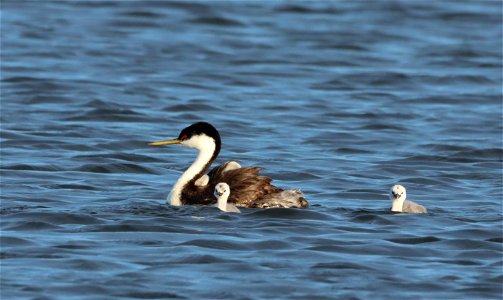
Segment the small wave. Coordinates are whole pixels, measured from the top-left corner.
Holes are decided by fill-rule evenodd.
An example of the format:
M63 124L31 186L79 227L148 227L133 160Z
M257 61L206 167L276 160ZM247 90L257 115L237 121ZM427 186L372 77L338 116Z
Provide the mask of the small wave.
M490 242L486 241L470 239L463 238L465 239L451 239L442 241L442 246L454 249L474 250L483 249L486 253L481 252L480 259L487 256L489 257L494 256L492 255L497 253L489 250L489 249L496 250L501 250L500 245L496 245ZM467 257L471 257L476 256L475 253L465 253ZM463 257L463 253L462 253L457 257ZM489 254L491 255L486 255Z
M329 14L331 15L340 13L340 11L332 7L308 7L296 4L289 4L287 5L283 5L274 9L277 12L284 13L305 14Z
M431 186L440 185L444 183L440 180L437 180L433 178L423 177L409 177L405 179L402 179L402 180L419 185L427 186L429 185ZM410 176L410 171L409 174Z
M50 223L38 221L29 221L27 222L23 222L7 227L7 230L22 231L29 231L42 230L59 229L62 227L58 226L57 226Z
M43 206L39 206L41 205L35 206L29 206L25 205L27 206L20 206L4 207L0 209L0 215L5 215L14 214L16 213L28 211L34 209L34 210L41 209L45 209L49 207ZM3 202L2 205L4 205Z
M304 142L309 144L320 145L334 146L334 141L339 141L341 142L358 140L362 139L358 135L350 133L344 132L346 133L321 132L323 133L316 134L316 135L305 139Z
M266 240L262 241L249 243L250 247L256 250L265 250L269 249L280 250L284 249L285 250L291 249L292 247L291 243L275 240Z
M405 73L395 72L388 72L384 71L382 72L354 73L346 76L346 80L349 80L351 82L358 82L366 86L376 86L381 87L390 86L388 87L395 86L395 87L399 86L402 88L406 86L411 86L413 87L418 79L414 76L409 75Z
M163 162L162 160L149 156L130 153L116 152L118 153L104 154L82 155L78 155L73 157L79 159L86 159L93 160L106 158L113 159L128 161L133 162Z
M491 148L487 149L478 149L465 151L461 151L452 155L448 157L451 161L456 162L460 161L461 162L471 162L488 161L492 161L503 162L503 149L495 148Z
M83 225L96 224L102 223L101 220L93 216L82 214L62 212L42 212L44 211L36 212L27 212L21 211L21 212L10 214L3 217L4 219L9 220L29 220L29 222L35 223L33 227L37 228L37 223L41 223L42 229L47 223L48 229L55 225L72 224L79 224Z
M403 126L395 125L391 124L377 123L373 123L375 124L371 124L360 127L359 130L381 130L400 131L404 132L409 131Z
M164 15L159 13L148 11L129 11L125 12L121 12L120 15L128 17L143 18L149 19L154 18L161 18L166 16Z
M137 20L133 19L129 19L127 20L115 20L108 23L111 27L133 28L158 28L159 24L155 22L149 21Z
M200 17L189 20L189 22L196 24L212 25L217 26L240 26L238 27L244 26L244 24L234 19L226 18L224 17L215 16L211 17Z
M56 245L54 248L61 249L75 250L84 249L96 249L96 247L99 247L99 242L93 241L84 241L78 240L80 241L71 241L61 244Z
M438 13L438 17L443 20L450 22L459 22L464 24L471 23L485 23L489 25L497 23L501 21L501 16L495 13L491 14L474 12L469 12L463 11L465 12L446 12ZM475 56L477 52L473 51L469 52L474 54L470 55L467 55L467 57L471 57ZM464 50L466 52L468 51Z
M350 199L369 200L373 200L382 198L382 194L383 192L382 190L360 189L350 189L336 194L338 198L345 199Z
M215 107L210 105L204 104L177 104L179 105L174 105L164 108L163 107L163 111L172 112L181 112L208 111L215 111L218 109Z
M128 109L119 110L101 109L95 109L88 112L75 116L69 117L64 119L64 121L90 121L117 122L136 122L145 120L145 117L141 114Z
M114 112L114 111L121 112L130 113L134 114L134 112L131 112L128 108L128 107L122 104L107 100L95 99L92 100L87 102L81 105L82 107L86 108L90 107L98 110L102 110Z
M80 115L67 118L66 120L71 121L78 121L83 120L87 121L92 120L111 121L109 122L118 121L133 121L142 120L143 114L137 112L124 105L110 101L106 101L99 99L94 99L83 104L82 107L85 108L93 108L89 111L85 112Z
M228 241L215 240L201 239L197 239L193 240L177 244L180 246L195 246L205 248L224 250L249 250L250 248L245 245L246 244L236 242Z
M313 84L309 87L314 90L329 91L333 90L340 91L351 91L357 89L350 83L339 79L336 79L319 83L317 83Z
M53 165L38 165L18 164L12 164L14 165L10 165L2 166L1 169L10 170L14 170L35 171L46 171L51 172L62 171L63 169L57 166Z
M503 243L503 238L501 237L497 237L493 238L490 238L485 241L487 241L497 243Z
M124 163L112 163L110 164L87 164L79 168L78 171L84 172L97 173L130 173L151 174L158 174L151 169L136 164Z
M59 83L60 81L53 80L44 78L40 78L27 76L16 76L12 77L8 77L0 81L6 83L12 84L17 87L24 89L37 91L36 93L50 92L71 90L72 86L67 84Z
M281 208L269 208L271 209L257 210L244 216L251 218L264 218L268 219L272 218L279 219L312 220L332 220L333 218L332 216L319 212L307 209L295 209L291 208L287 209Z
M123 267L123 266L117 263L106 261L100 260L96 257L93 257L93 259L70 259L64 261L65 265L74 270L85 271L102 271L106 270L109 271L112 269L119 269Z
M412 98L407 100L407 101L429 105L439 105L446 104L444 105L454 104L456 105L462 103L479 103L480 105L485 104L496 104L501 102L501 96L496 94L484 95L484 97L474 94L464 94L461 98L457 95L441 95L431 96Z
M457 145L445 144L424 144L419 146L435 152L455 152L468 151L475 150L473 147Z
M169 292L144 291L133 290L129 291L123 291L119 293L118 293L114 295L121 298L144 299L189 299L186 297L175 293ZM104 295L104 293L96 293L99 294Z
M51 103L58 104L62 104L71 103L70 99L65 97L59 96L58 96L37 95L30 98L29 99L26 103L35 104L42 104Z
M79 190L96 190L96 188L92 186L87 185L73 184L54 184L52 185L45 185L44 187L51 189L60 189Z
M432 78L432 82L433 81L437 84L441 84L445 85L452 84L458 85L467 84L475 84L480 85L487 84L489 85L494 84L494 81L489 78L485 76L479 75L455 75L451 76L445 76Z
M123 223L125 224L111 225L100 225L90 226L85 228L85 232L179 232L177 231L171 230L163 226L151 225L135 224Z
M372 270L374 269L370 267L362 264L353 263L349 262L338 262L334 263L318 263L311 267L313 269L336 269L338 270L343 269L364 270Z
M375 214L358 214L358 215L351 218L351 221L359 223L368 223L372 224L389 225L395 224L395 223L386 218L383 217Z
M0 243L2 246L2 247L21 246L25 246L33 244L31 241L17 237L5 236L5 232L0 238Z
M46 83L47 81L46 79L42 78L33 77L25 76L15 76L13 77L8 77L1 80L2 82L11 83L30 83L35 82Z
M410 162L442 162L465 163L477 163L483 161L488 162L492 161L501 162L503 161L503 149L491 148L493 149L480 149L476 150L462 151L449 155L428 155L424 154L418 155L414 155L404 158L392 161L398 164Z
M289 62L288 60L276 59L234 59L229 62L230 64L239 66L244 65L244 66L261 65L275 65L288 64Z
M222 263L239 262L238 260L230 259L225 259L217 256L211 255L197 254L193 254L195 255L191 255L179 258L174 260L173 263L180 264L207 264Z
M344 154L369 154L374 152L367 149L363 149L348 147L340 147L342 148L338 148L335 150L337 153Z
M401 238L389 239L387 240L394 243L403 244L415 244L430 243L439 241L442 240L438 238L433 236L427 236L425 237L413 237Z
M483 264L483 263L473 260L459 260L457 259L453 260L448 259L444 260L439 260L436 262L440 263L451 264L455 265L468 266L479 266Z

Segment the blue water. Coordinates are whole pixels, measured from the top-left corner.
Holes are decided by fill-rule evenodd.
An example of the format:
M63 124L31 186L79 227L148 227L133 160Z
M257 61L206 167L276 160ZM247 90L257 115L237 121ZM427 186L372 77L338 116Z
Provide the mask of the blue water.
M269 2L79 1L1 1L1 299L199 299L501 299L503 277L502 188L502 3L498 1L369 1ZM201 119L212 123L222 134L223 148L217 164L232 159L244 165L262 165L278 187L302 189L311 205L309 209L243 209L241 214L226 214L210 207L169 207L165 199L173 183L196 155L194 150L175 146L156 148L146 146L146 142L177 137L181 129ZM409 198L429 208L428 215L390 214L388 190L395 182L406 186Z

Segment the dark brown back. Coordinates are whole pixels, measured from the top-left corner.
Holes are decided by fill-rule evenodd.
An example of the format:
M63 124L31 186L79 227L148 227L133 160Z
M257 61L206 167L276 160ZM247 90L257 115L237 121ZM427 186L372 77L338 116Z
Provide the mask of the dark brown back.
M226 165L224 164L217 168L216 168L209 173L210 179L208 186L214 187L218 182L226 182L230 187L231 192L228 201L231 203L247 206L268 194L280 192L283 190L271 185L272 179L266 176L259 175L258 172L263 169L259 167L244 167L232 170L224 171Z

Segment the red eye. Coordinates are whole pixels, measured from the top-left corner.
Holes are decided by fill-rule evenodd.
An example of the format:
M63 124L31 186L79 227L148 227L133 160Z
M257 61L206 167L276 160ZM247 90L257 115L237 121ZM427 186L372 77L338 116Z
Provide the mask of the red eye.
M181 140L183 140L187 139L187 135L185 133L183 136L182 134Z

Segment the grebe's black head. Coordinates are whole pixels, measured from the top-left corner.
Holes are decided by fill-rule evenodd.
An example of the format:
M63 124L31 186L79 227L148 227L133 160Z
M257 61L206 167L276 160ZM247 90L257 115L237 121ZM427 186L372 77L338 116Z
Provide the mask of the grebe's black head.
M211 159L215 159L219 152L221 147L221 139L219 134L217 130L210 124L206 122L199 122L191 125L183 129L180 133L177 139L148 143L152 146L157 146L175 144L181 144L188 147L195 148L201 150L205 150L208 148L215 148Z
M210 124L206 122L197 122L185 128L181 131L179 135L178 140L183 141L191 139L193 136L204 135L214 139L216 143L220 144L220 136L218 132L215 127Z

